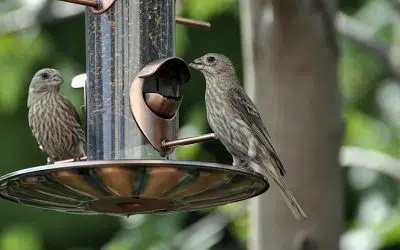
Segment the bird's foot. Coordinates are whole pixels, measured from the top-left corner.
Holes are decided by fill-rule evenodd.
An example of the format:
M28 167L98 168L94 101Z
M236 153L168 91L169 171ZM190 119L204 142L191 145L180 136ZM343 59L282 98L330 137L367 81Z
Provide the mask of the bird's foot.
M81 161L80 158L80 156L77 156L73 158L74 162Z
M233 160L232 165L234 167L240 167L238 166L242 163L241 162L240 160L233 156Z
M244 168L248 167L247 165L252 161L254 161L252 160L256 157L248 157L248 158L242 161L238 164L235 166L239 168Z
M52 158L48 157L47 158L47 165L49 165L54 164L54 160Z

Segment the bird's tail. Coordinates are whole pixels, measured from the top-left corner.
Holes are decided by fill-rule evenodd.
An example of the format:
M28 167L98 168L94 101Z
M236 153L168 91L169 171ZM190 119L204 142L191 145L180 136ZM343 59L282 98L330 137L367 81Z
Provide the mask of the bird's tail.
M257 170L261 172L266 176L267 176L271 177L278 186L287 205L293 213L294 217L298 220L306 219L308 217L307 216L297 201L292 193L289 189L282 176L277 172L273 166L258 167L258 163L257 166L253 165L253 167L257 167ZM273 168L273 172L271 171Z
M277 179L274 175L273 178L274 180L278 186L287 205L290 209L297 220L307 219L307 216L297 201L292 193L289 189L282 177L278 173L278 177Z

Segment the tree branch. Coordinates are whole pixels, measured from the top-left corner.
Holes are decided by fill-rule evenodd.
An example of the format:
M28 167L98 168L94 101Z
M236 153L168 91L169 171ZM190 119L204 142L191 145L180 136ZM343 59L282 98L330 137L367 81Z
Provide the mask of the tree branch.
M338 13L336 16L336 28L339 33L343 36L347 37L367 50L373 53L383 62L390 67L389 54L389 46L382 40L376 37L375 31L368 26L361 22L342 13Z
M85 7L78 5L63 2L55 1L49 3L45 0L37 0L32 2L36 4L26 4L22 7L18 9L11 11L0 16L0 33L12 33L22 31L30 28L36 26L41 25L52 22L58 20L72 17L84 13Z
M399 75L390 59L390 45L381 39L376 36L376 32L377 31L360 21L342 13L338 12L335 18L335 28L339 35L346 37L358 44L363 48L368 51L372 53L388 68L391 75L395 78L400 79L400 75ZM268 8L264 9L263 19L260 18L258 22L262 23L260 30L260 33L267 31L267 25L270 25L274 19L272 11L271 12Z
M199 220L177 234L172 240L164 244L159 248L163 250L184 249L208 249L217 243L218 243L221 237L221 233L228 224L233 221L237 218L247 213L247 202L241 202L241 204L233 211L228 214L217 211L211 213L205 217Z
M354 167L376 171L380 173L385 174L393 178L400 180L400 160L392 157L386 154L382 153L372 150L356 147L345 146L340 149L340 162L343 167Z

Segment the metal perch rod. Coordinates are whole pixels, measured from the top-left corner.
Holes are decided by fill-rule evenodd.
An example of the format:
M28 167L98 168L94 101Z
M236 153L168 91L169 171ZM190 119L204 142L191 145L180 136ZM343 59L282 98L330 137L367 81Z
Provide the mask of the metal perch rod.
M110 6L115 0L59 0L61 1L88 6L93 8L94 9L98 10L102 9L104 10ZM180 17L176 17L175 21L179 24L182 24L190 26L195 26L207 29L211 29L211 24L207 22L191 19Z
M74 162L74 159L72 158L64 160L61 161L58 161L54 162L55 164L64 163ZM85 161L87 160L87 156L83 156L85 157L80 157L79 161L80 160L81 161Z
M95 8L98 8L101 4L102 6L102 1L100 0L60 0L63 1L72 3L77 4L88 6Z
M193 144L206 141L212 140L216 140L217 138L215 134L214 133L210 133L204 135L192 137L184 138L176 140L170 141L163 141L162 143L162 147L167 148L165 149L176 147Z
M218 139L214 133L210 133L204 135L179 139L178 140L168 141L163 141L162 143L162 147L166 149L182 146L194 144L206 141L214 140ZM60 161L56 161L55 163L65 163L72 162L75 160L71 158L71 159L64 160ZM85 156L80 158L80 161L86 161L87 157Z
M177 22L175 23L191 26L189 25L196 26L203 28L209 29L211 28L211 24L207 22L191 19L180 17L176 17L175 21Z

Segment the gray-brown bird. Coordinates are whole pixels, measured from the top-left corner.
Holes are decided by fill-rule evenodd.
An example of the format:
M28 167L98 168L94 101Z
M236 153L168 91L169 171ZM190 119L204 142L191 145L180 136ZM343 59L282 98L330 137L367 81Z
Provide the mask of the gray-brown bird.
M206 81L205 101L206 105L208 123L218 138L233 157L233 166L240 167L249 167L273 179L280 189L287 204L297 219L306 218L306 215L301 207L287 186L283 178L286 172L274 148L271 143L271 139L265 127L257 109L240 84L236 74L235 69L230 59L220 54L213 53L209 53L193 61L189 66L202 72Z
M67 98L60 94L60 86L64 81L59 72L55 69L45 68L36 72L32 79L29 87L29 91L27 105L29 109L28 119L30 128L40 147L49 156L48 163L72 158L76 161L81 157L86 155L85 150L86 139L84 131L81 126L79 116L74 106Z

